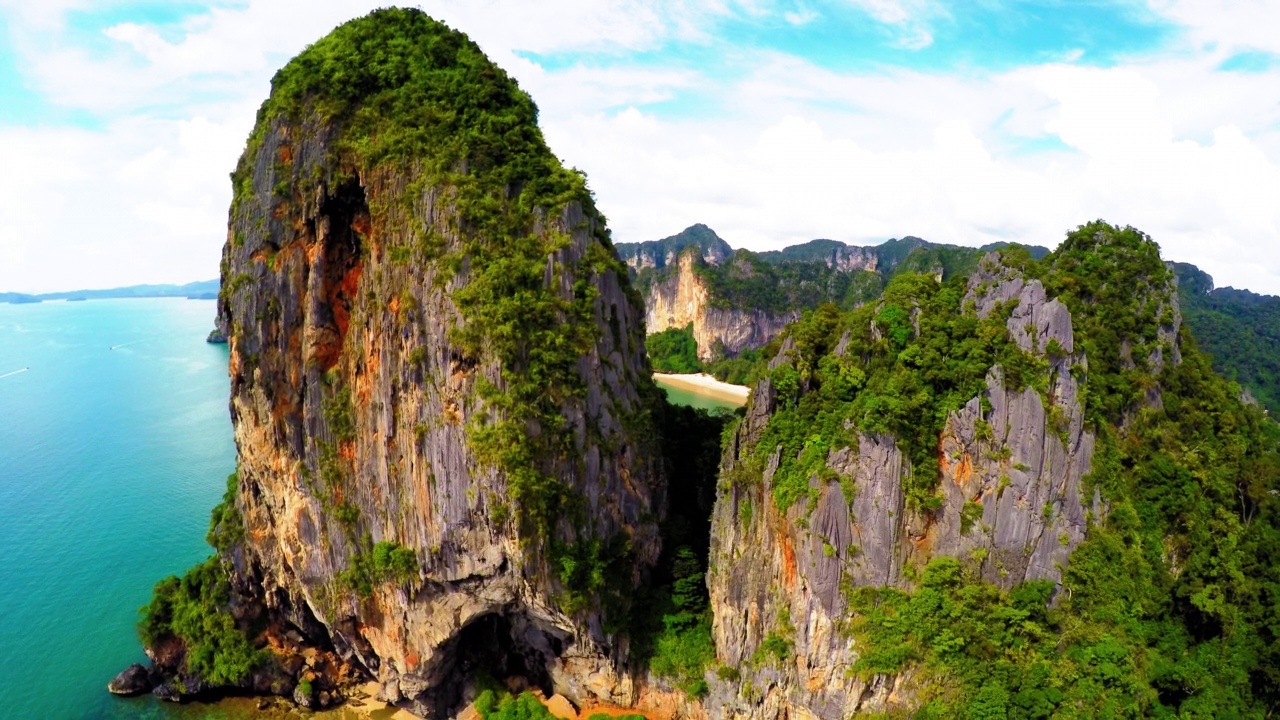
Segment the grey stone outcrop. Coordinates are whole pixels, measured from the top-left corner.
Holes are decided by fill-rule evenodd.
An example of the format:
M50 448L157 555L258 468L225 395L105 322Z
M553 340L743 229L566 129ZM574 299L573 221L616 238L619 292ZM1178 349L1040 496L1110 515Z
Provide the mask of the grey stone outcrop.
M1079 385L1089 364L1074 342L1071 313L1059 300L1047 300L1043 284L1002 265L997 254L991 254L971 278L965 299L970 311L986 317L1000 305L1011 312L1007 325L1010 338L1046 362L1048 377L1044 392L1009 386L999 365L989 370L984 391L950 414L939 438L938 468L941 507L933 511L913 507L904 499L904 480L913 472L933 472L935 468L913 468L893 437L855 432L855 443L832 450L825 465L832 473L812 476L809 496L782 512L772 498L772 480L780 461L780 447L758 468L753 457L773 409L772 389L762 382L724 455L721 488L713 519L710 584L718 661L739 670L738 681L709 677L712 689L707 705L712 716L760 720L846 717L861 712L909 713L913 706L914 671L890 677L863 678L851 671L860 654L849 628L849 592L859 586L913 588L914 571L936 556L954 556L985 580L1005 588L1027 580L1059 581L1072 550L1083 540L1090 515L1101 518L1106 508L1084 488L1097 441L1085 425ZM771 633L785 634L795 647L786 663L761 662L761 646ZM773 365L789 361L784 348Z

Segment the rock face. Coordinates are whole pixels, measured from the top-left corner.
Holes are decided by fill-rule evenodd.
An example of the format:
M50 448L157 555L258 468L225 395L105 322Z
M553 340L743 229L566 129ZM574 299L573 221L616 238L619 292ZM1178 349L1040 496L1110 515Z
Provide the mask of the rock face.
M842 272L869 271L877 270L878 259L875 248L843 245L831 249L830 254L823 258L828 267Z
M1005 588L1033 578L1058 581L1072 550L1083 540L1088 511L1099 517L1106 510L1084 492L1081 480L1090 470L1096 439L1084 426L1079 386L1088 361L1074 346L1071 314L1059 301L1046 301L1043 285L1001 265L993 253L970 279L966 299L983 318L1002 304L1016 303L1007 324L1011 339L1046 363L1050 380L1045 391L1009 388L999 365L988 371L985 391L948 416L938 444L941 507L933 511L912 507L904 501L904 482L913 469L892 436L857 434L855 445L830 452L825 471L810 478L810 500L780 512L771 495L781 449L774 451L758 480L733 480L750 469L746 455L759 441L777 402L769 378L760 381L745 417L725 449L721 487L713 519L709 581L718 661L742 671L740 681L714 680L706 705L714 718L847 717L858 712L910 712L912 673L863 682L851 671L860 654L844 623L850 614L846 591L857 586L913 587L911 568L920 568L932 557L947 554L975 567L984 580ZM793 657L781 666L758 662L761 646L772 633L794 642ZM788 342L774 364L787 363ZM840 480L854 489L851 501Z
M230 344L231 408L239 457L239 499L247 540L233 552L236 590L263 603L272 617L380 681L384 698L408 703L426 717L447 717L463 702L476 670L526 677L549 693L626 705L635 701L626 638L613 630L598 592L575 604L548 559L554 546L590 548L593 541L624 549L608 566L626 591L659 555L656 523L662 516L664 487L639 389L647 380L641 308L584 192L559 206L509 212L515 233L542 248L536 284L521 291L574 310L593 331L562 379L550 378L540 386L564 422L559 428L531 422L518 426L518 436L555 439L556 454L523 458L561 491L565 510L538 533L522 526L522 495L508 468L477 451L476 438L515 411L500 405L524 370L459 339L474 327L458 298L499 255L476 255L475 222L459 200L475 181L463 157L459 174L428 172L426 158L381 163L361 154L357 132L317 112L275 113L284 101L274 96L264 108L237 175L239 185L224 252L219 322ZM496 104L509 95L517 113L533 105L470 41L414 11L388 10L349 23L330 37L379 37L386 26L424 46L455 48L440 59L412 58L413 62L482 63ZM366 572L367 593L351 577L376 559L378 547L408 549L417 567L406 576ZM531 155L558 169L527 112ZM515 183L493 202L511 209L526 202ZM328 102L323 90L301 97L304 109ZM361 98L341 98L355 107L346 117L359 117ZM535 335L527 352L541 352ZM511 239L486 239L501 248Z
M761 347L780 334L783 328L800 316L800 309L780 314L771 314L759 309L743 309L720 306L713 302L706 281L697 273L696 266L703 259L694 251L685 250L678 256L678 272L652 284L645 300L645 324L651 334L671 328L682 328L691 324L700 359L711 361L719 348L730 354Z

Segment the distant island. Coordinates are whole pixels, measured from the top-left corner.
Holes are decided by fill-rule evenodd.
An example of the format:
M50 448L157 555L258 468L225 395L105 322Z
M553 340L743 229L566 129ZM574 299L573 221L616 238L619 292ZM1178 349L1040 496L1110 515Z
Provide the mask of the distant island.
M48 300L82 301L90 300L137 298L184 297L190 299L216 299L220 287L218 278L179 285L171 284L139 285L108 289L67 291L41 294L32 294L8 292L0 292L0 303L22 304L37 303Z

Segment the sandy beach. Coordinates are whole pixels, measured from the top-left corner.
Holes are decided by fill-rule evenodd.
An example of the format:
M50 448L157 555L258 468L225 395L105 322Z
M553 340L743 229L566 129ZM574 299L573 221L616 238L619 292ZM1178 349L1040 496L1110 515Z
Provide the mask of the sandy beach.
M668 385L710 396L722 400L743 404L747 401L750 391L748 387L721 382L714 377L706 373L692 374L676 374L654 373L654 379Z

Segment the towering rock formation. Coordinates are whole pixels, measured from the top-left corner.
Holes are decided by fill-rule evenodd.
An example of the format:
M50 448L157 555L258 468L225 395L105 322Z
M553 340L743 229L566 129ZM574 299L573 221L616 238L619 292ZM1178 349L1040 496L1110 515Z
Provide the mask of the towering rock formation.
M619 630L632 590L658 555L665 491L645 398L653 397L644 352L641 307L580 176L561 167L541 138L532 101L466 37L413 10L381 10L341 26L278 72L236 173L218 317L231 345L231 411L239 455L238 502L246 539L232 551L236 591L263 604L270 618L380 682L388 699L408 701L427 717L445 717L458 708L475 673L518 674L577 700L634 701L627 637Z

